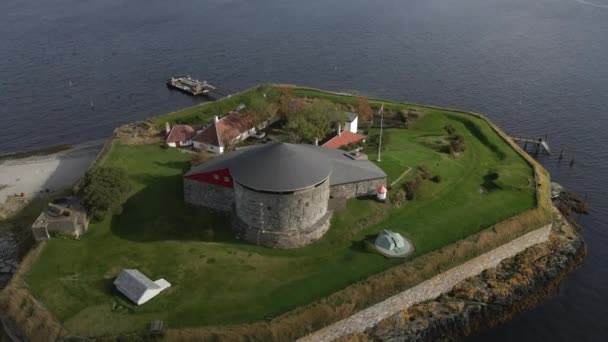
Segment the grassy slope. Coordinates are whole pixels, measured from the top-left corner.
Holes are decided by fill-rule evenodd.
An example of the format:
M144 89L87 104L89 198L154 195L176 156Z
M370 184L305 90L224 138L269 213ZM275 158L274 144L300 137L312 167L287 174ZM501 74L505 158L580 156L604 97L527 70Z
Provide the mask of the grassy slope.
M346 211L336 213L331 230L322 240L306 248L284 251L261 248L234 240L229 232L226 219L203 209L188 207L182 202L181 175L187 166L188 156L173 149L164 150L156 146L116 146L103 163L128 168L134 187L133 192L122 213L92 226L81 241L51 239L27 278L34 292L72 331L93 334L141 329L152 319L163 319L172 327L226 324L260 320L267 316L273 316L331 293L357 280L399 263L353 247L367 235L388 228L402 232L415 242L417 256L467 236L535 205L534 192L527 184L533 173L529 166L480 119L468 118L475 126L458 121L464 116L442 111L424 109L428 114L411 130L387 130L389 144L380 164L392 178L398 177L405 166L416 166L423 163L444 178L440 184L425 183L418 199L399 209L390 210L374 201L350 200ZM121 268L137 268L154 279L164 277L174 286L142 307L134 306L112 291L112 281ZM459 159L452 159L418 143L416 137L425 134L443 134L442 127L449 121L466 137L467 151ZM482 195L478 190L489 170L498 172L501 189ZM370 225L368 220L388 213L383 224ZM213 242L207 241L207 229L215 230Z

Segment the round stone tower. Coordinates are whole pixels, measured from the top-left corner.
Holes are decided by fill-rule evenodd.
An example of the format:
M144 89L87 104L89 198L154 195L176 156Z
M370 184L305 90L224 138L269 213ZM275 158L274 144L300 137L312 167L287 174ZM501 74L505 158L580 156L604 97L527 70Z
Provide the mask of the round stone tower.
M330 194L329 179L332 169L331 162L326 158L321 158L317 151L305 145L280 144L271 144L247 153L230 169L234 182L234 212L233 225L239 237L256 244L279 248L291 248L303 246L322 237L329 227L332 212L328 210L328 202Z

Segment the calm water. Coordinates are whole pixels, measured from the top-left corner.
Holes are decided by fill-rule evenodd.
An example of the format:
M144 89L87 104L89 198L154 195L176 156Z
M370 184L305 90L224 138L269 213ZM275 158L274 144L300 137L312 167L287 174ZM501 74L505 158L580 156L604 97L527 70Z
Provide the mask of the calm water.
M183 0L177 1L155 0L1 0L0 11L0 153L63 143L76 143L108 136L115 126L194 104L199 101L165 88L164 81L171 75L187 73L238 90L263 82L295 83L337 90L355 91L384 98L461 108L485 113L508 132L516 134L548 134L552 150L566 149L577 157L574 168L557 164L556 157L542 159L556 180L587 196L593 207L592 214L582 219L589 252L584 264L565 282L556 295L541 306L484 335L478 340L608 340L608 203L605 186L608 182L608 0L306 0Z

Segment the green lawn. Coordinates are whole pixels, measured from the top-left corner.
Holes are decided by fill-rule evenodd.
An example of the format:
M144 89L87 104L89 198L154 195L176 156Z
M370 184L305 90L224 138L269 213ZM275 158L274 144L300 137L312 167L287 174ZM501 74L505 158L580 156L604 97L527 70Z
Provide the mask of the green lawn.
M369 200L350 199L346 210L335 213L330 230L323 239L307 247L293 250L273 250L244 243L233 238L226 217L201 208L190 207L183 203L181 175L187 170L189 156L174 149L163 149L155 145L134 146L116 145L102 163L127 168L133 187L122 213L90 226L89 231L80 241L65 239L51 239L27 277L34 294L74 333L87 335L143 330L150 320L163 319L171 328L233 324L263 320L328 295L356 281L400 263L363 250L357 242L386 228L401 232L413 241L416 248L415 257L468 236L535 205L535 194L528 181L533 177L532 168L481 119L445 111L425 109L426 115L411 129L388 129L384 131L388 143L379 164L393 180L409 167L415 168L405 178L413 177L417 166L423 164L443 178L439 184L426 181L416 199L397 209ZM172 287L141 307L134 306L113 290L112 281L122 268L136 268L154 279L162 277L172 283ZM458 159L440 153L419 140L421 136L442 135L448 122L465 136L466 150ZM489 173L498 173L498 179L488 180ZM371 161L376 159L375 151L369 151ZM479 191L482 185L491 190L483 193Z

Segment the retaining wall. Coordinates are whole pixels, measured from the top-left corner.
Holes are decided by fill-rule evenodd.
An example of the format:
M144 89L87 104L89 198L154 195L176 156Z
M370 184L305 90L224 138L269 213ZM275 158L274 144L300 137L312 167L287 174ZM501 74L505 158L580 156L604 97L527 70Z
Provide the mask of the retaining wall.
M552 225L550 224L526 234L482 255L440 274L368 308L363 310L352 316L322 329L299 340L309 342L332 341L344 336L363 332L367 329L376 325L381 321L412 305L436 298L440 295L451 291L454 286L465 279L478 275L486 269L495 267L503 260L516 255L520 253L529 247L548 240L551 232Z
M352 183L333 185L330 188L330 196L335 198L340 197L346 198L348 199L361 196L371 195L375 195L378 187L386 184L386 178L382 178L380 179L370 180Z

